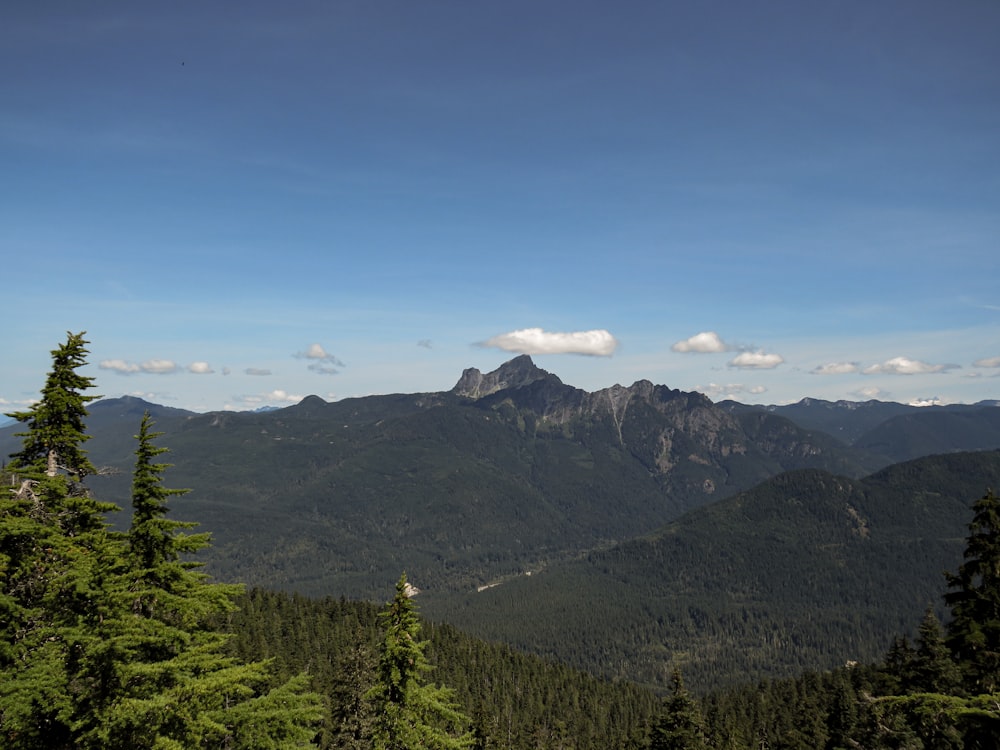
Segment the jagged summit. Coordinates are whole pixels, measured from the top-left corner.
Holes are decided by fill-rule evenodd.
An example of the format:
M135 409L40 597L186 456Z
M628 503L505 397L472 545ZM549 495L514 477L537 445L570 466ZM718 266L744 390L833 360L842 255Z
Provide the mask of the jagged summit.
M452 390L454 394L474 399L478 399L503 390L522 387L541 380L548 380L562 384L558 377L536 366L529 355L520 355L503 364L494 371L484 374L476 368L466 368L459 380Z

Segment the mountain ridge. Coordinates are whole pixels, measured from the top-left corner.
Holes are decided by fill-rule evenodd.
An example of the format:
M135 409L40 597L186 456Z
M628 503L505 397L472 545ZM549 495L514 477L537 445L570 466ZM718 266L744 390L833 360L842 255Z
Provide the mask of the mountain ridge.
M91 458L108 472L94 480L97 494L127 508L136 429L144 411L152 413L173 467L167 481L193 490L175 501L177 511L216 535L208 570L219 576L309 593L369 597L404 568L431 588L466 591L531 567L614 544L672 521L687 511L747 489L783 471L812 468L858 479L890 463L883 439L875 452L854 448L820 430L804 428L777 412L715 404L701 393L681 391L643 380L589 392L566 384L523 355L486 374L467 368L450 391L379 395L328 402L315 395L276 411L194 413L128 397L92 402L87 425ZM956 446L932 440L949 434L931 430L916 448L946 453ZM0 450L7 455L17 449L16 426L0 429ZM993 432L985 428L974 433L989 441ZM974 409L962 419L980 419Z

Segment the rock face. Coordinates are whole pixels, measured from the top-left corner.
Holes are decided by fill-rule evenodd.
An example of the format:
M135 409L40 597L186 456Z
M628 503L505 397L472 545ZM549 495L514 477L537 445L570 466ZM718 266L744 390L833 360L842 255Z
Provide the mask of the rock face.
M735 414L714 404L706 395L683 391L641 380L628 387L617 384L591 393L565 384L556 376L534 365L530 357L524 354L485 374L474 368L466 369L451 394L473 400L478 408L500 412L513 408L523 421L525 413L534 415L536 429L555 428L580 437L585 433L600 434L641 462L653 476L684 475L684 486L697 486L708 495L733 481L732 472L743 473L745 463L769 466L769 471L812 466L858 473L846 464L828 466L823 456L838 453L828 436L805 432L786 419L764 412ZM763 471L753 478L763 479Z
M538 380L553 379L561 383L557 377L537 367L528 355L521 355L501 365L498 369L486 374L475 368L467 368L451 392L456 395L474 399L483 398L499 391L526 386Z

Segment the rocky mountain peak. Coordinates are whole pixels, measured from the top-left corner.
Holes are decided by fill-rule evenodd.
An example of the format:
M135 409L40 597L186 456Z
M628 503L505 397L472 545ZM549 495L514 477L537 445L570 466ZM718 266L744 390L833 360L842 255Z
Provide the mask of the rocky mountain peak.
M458 382L452 390L454 394L474 399L478 399L503 390L523 387L540 380L550 379L561 383L557 377L536 366L529 355L521 355L506 362L494 371L484 374L475 367L464 370Z

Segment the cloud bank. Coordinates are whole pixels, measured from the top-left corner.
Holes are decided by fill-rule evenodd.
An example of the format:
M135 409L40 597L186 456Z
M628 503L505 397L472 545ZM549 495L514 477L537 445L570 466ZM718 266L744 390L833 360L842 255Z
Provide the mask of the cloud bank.
M284 404L297 404L305 397L303 396L289 393L282 389L276 389L266 393L254 394L247 394L233 397L235 401L248 408L258 408L264 405L269 405L277 403Z
M98 367L100 369L113 371L123 375L131 375L140 373L155 374L170 374L178 372L180 368L174 361L165 359L151 359L139 364L120 359L107 359L99 362Z
M931 364L903 357L896 357L879 364L875 364L864 368L861 372L866 375L911 375L941 373L953 369L957 369L961 366L954 364Z
M732 368L743 369L753 369L757 370L766 369L773 369L782 364L785 360L780 355L772 353L766 353L762 351L746 351L740 353L729 362L728 366Z
M973 362L973 366L987 368L1000 368L1000 356L996 357L980 359Z
M497 335L477 345L523 354L574 354L609 357L613 355L618 345L617 339L609 332L603 329L575 332L547 332L540 328L528 328Z
M831 375L855 373L860 372L860 364L856 362L834 362L820 365L811 370L811 374L826 375Z
M706 385L696 386L694 390L704 394L715 400L736 400L738 396L742 394L759 395L764 393L768 390L763 386L747 386L739 383L723 384L710 383Z
M682 353L716 353L728 351L732 348L723 341L715 331L708 331L706 332L701 332L684 340L676 342L671 346L671 351Z

